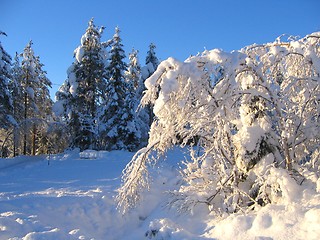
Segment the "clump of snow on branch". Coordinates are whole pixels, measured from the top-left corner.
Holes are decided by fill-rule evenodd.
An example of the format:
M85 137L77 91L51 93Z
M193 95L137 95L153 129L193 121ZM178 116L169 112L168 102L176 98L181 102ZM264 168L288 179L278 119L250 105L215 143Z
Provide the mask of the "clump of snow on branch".
M76 48L74 54L75 52L75 56L76 60L80 63L81 62L85 52L83 47L80 46Z

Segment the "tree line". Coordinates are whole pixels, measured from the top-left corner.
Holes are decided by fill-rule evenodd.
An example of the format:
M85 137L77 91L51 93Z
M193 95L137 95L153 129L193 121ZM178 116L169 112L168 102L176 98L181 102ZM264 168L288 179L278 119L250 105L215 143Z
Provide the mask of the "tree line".
M5 51L0 41L0 157L11 157L19 155L33 155L63 152L66 148L73 148L103 150L123 149L132 151L144 146L147 142L149 129L152 119L151 109L147 107L137 112L144 88L144 82L156 69L159 63L155 53L155 44L150 44L145 66L141 67L138 56L138 51L133 49L129 56L129 60L127 64L119 28L116 26L114 36L108 41L101 40L105 28L95 26L93 19L91 19L78 47L74 50L74 61L67 71L67 78L57 92L55 102L50 98L49 89L52 83L47 77L39 56L35 55L31 40L21 53L16 55L14 59ZM1 35L6 36L5 32L0 32Z

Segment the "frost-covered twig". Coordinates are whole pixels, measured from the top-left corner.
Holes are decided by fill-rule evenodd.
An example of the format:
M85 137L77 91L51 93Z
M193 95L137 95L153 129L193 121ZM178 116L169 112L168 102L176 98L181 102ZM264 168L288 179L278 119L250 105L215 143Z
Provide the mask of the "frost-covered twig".
M118 208L123 214L127 212L132 208L136 206L141 197L141 192L145 190L145 189L149 189L149 178L147 166L150 162L149 155L152 151L159 143L159 141L148 147L143 148L136 153L131 160L127 165L123 171L122 179L123 185L118 189L118 193L116 197L116 200L118 204Z
M214 198L218 195L223 188L229 181L233 176L234 178L234 174L231 174L222 184L220 188L211 196L207 199L207 203L210 204Z

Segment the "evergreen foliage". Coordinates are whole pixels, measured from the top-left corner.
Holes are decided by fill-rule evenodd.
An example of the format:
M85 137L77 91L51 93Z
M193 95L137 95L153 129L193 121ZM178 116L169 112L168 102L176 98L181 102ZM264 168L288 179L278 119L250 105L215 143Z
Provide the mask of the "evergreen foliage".
M12 78L9 85L10 90L12 94L13 110L13 115L17 122L13 129L12 143L13 147L12 151L14 156L21 154L28 155L34 155L48 152L48 142L49 136L47 131L48 127L52 120L52 106L53 102L50 97L49 90L51 86L51 81L46 77L46 73L43 69L44 65L40 62L40 58L34 54L32 47L32 40L27 45L22 53L16 55L14 64L12 70Z
M0 41L0 157L6 157L9 155L8 142L12 133L11 129L16 123L13 117L13 107L12 96L9 90L9 85L11 77L11 57L4 49ZM0 36L2 35L6 36L6 34L0 31Z
M149 49L147 53L146 60L146 65L148 68L150 76L153 72L155 72L159 64L159 61L157 57L156 58L155 48L156 48L155 44L151 43L149 46Z
M155 44L151 43L149 46L149 49L147 53L146 60L146 64L142 69L142 82L143 82L141 91L145 91L146 89L144 85L145 80L151 76L156 70L159 64L159 61L157 57L156 58L155 48L156 48ZM144 107L144 111L148 116L144 119L147 120L148 118L148 123L149 127L149 129L153 121L154 116L153 111L153 107L150 105L145 105Z
M133 91L131 92L135 92L136 97L139 98L140 95L141 97L143 87L142 84L143 86L141 75L141 67L139 61L138 54L138 50L132 49L132 51L129 55L129 62L128 67L125 73L125 76L127 81L130 86L129 88Z
M55 112L67 124L72 140L71 147L77 147L81 149L98 149L100 145L99 132L101 127L100 116L101 105L105 103L106 99L105 94L107 74L106 67L107 52L106 51L107 43L101 42L101 38L104 28L97 28L94 24L93 19L91 19L85 33L81 39L81 45L75 51L75 61L68 70L68 78L60 88L56 95L57 101L55 105Z
M146 66L141 68L138 58L138 51L133 50L129 57L129 65L124 61L126 59L119 28L115 28L115 33L112 39L106 42L100 41L105 27L97 28L91 19L78 47L74 51L74 61L67 71L67 78L56 94L56 101L54 105L49 95L50 81L47 77L39 57L34 54L32 47L32 41L30 41L21 54L17 54L11 69L11 58L0 45L1 55L1 91L0 122L3 129L1 137L3 152L2 156L23 154L32 155L43 153L62 151L68 146L72 148L105 150L120 149L126 149L132 151L145 145L147 141L152 109L148 108L138 108L144 89L144 80L154 72L159 63L154 51L155 45L151 43L146 60Z
M125 53L123 49L122 39L120 37L120 31L118 27L116 27L114 36L111 41L111 47L109 60L109 64L107 68L108 73L107 98L103 119L106 124L103 133L103 137L107 149L126 149L131 151L135 149L140 145L141 133L136 120L137 120L135 112L136 102L134 94L134 81L138 79L130 79L126 78L125 73L128 67L124 61L125 57ZM132 72L131 72L133 74L137 74Z
M127 79L128 87L128 93L126 101L128 105L128 110L129 108L133 117L134 115L134 123L136 127L136 136L137 141L135 141L134 146L135 151L139 147L145 146L147 143L149 129L149 125L150 119L146 108L140 108L139 105L142 98L144 87L144 81L141 74L141 67L139 61L138 55L138 51L133 49L129 56L129 60L130 60L128 68L125 74Z
M12 103L12 97L9 91L8 85L11 78L11 57L4 49L0 41L0 128L3 129L7 129L14 124L14 120L12 117L12 112L13 108ZM6 36L6 34L2 32L0 32L0 36L2 35Z
M71 142L70 147L77 147L82 150L87 149L107 150L118 149L126 149L132 151L146 143L148 128L146 124L146 113L137 115L136 110L142 96L143 80L141 77L141 70L136 51L129 55L130 62L128 67L125 61L126 57L120 35L120 29L117 27L112 39L106 42L100 42L104 28L96 28L91 18L88 28L81 39L81 44L75 51L75 61L67 71L68 77L67 79L56 94L56 102L54 106L54 112L66 126L69 138Z

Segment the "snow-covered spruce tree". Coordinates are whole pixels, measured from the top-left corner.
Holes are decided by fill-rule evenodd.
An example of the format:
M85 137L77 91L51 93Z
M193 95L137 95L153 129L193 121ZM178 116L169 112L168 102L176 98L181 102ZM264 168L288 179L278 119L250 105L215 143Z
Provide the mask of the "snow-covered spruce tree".
M148 49L147 54L145 64L146 65L141 68L141 74L142 88L141 90L142 92L146 90L144 84L145 80L151 76L156 70L159 64L159 61L156 55L155 50L156 46L152 42L149 46L149 51ZM151 126L154 116L153 112L152 111L152 106L148 105L144 106L144 111L148 116L149 120L148 125Z
M155 44L151 43L149 46L149 51L148 49L145 63L146 65L143 70L143 75L144 79L146 79L153 74L156 70L159 64L159 61L156 55L155 50L156 47Z
M51 87L51 81L47 78L46 73L43 69L43 65L40 61L39 56L35 56L32 46L32 41L30 41L20 55L22 57L20 74L17 85L21 85L17 88L22 90L23 102L22 101L23 111L23 119L20 123L23 133L23 154L31 154L33 155L41 153L46 153L46 143L43 147L43 142L47 142L48 137L47 132L48 125L52 115L52 101L50 97L49 90ZM13 104L16 106L21 105L21 99L13 98L18 102Z
M50 97L48 88L51 87L51 82L46 76L46 72L42 69L43 65L40 61L39 57L35 55L32 46L32 41L30 41L25 48L23 52L19 55L22 59L20 64L17 58L13 71L13 81L10 85L13 94L17 94L13 98L14 116L17 120L19 126L19 130L22 136L18 137L15 133L15 144L19 141L21 145L18 149L21 149L21 153L25 155L30 154L34 155L40 153L47 152L42 150L46 147L42 146L42 142L46 142L48 124L51 119L51 113L52 101ZM15 147L15 153L17 148Z
M60 122L66 125L67 127L69 120L70 122L70 115L72 108L71 102L72 100L72 95L70 92L70 88L71 86L68 80L69 78L69 74L73 74L73 72L68 70L67 73L68 78L65 81L59 88L55 95L55 100L56 100L53 106L53 111L56 117L58 117ZM69 69L73 70L73 64Z
M141 81L141 67L139 61L138 54L138 50L132 49L132 51L129 55L129 63L126 71L125 72L125 76L129 85L131 85L130 88L134 90L136 92L141 91L142 86L143 88ZM134 93L137 94L141 94L139 93Z
M129 109L132 109L134 116L136 125L138 129L140 136L140 146L145 146L148 140L149 124L150 121L149 116L145 108L140 108L139 105L142 98L144 87L143 79L141 75L141 67L139 61L138 55L138 51L133 49L129 56L130 61L128 65L127 71L125 73L125 77L128 85L128 89L127 101L129 105Z
M0 156L3 157L7 156L8 154L7 144L9 139L12 132L11 130L15 124L15 120L13 118L13 114L12 97L8 87L11 76L11 57L4 49L0 41L0 144L1 142ZM6 34L0 31L0 36L2 35L6 36Z
M216 212L221 213L221 211L230 213L271 202L276 202L278 198L288 196L286 186L277 180L280 175L288 181L300 181L297 172L315 162L319 153L320 126L319 121L319 105L320 33L314 33L299 40L283 42L278 39L273 43L254 45L229 53L218 50L206 51L201 55L189 58L183 63L171 58L161 63L157 70L146 82L147 91L143 99L144 104L151 102L154 106L155 120L151 128L148 146L137 153L124 171L123 184L118 195L119 208L124 212L135 206L140 199L142 191L149 187L148 166L156 159L148 157L152 151L163 152L177 143L183 146L195 137L197 146L190 148L191 161L185 163L186 167L181 171L184 181L179 190L171 193L170 205L180 211L192 211L196 205L203 205ZM311 168L319 174L319 168Z
M38 82L38 78L37 73L35 69L35 65L36 59L32 47L32 41L30 41L24 49L23 53L19 54L22 58L21 65L21 76L19 76L18 80L22 90L22 99L15 99L15 101L22 101L23 110L22 117L19 121L19 123L23 133L23 144L22 142L23 147L22 154L24 155L31 154L31 141L30 136L32 135L33 127L32 119L36 111L35 94L37 87Z
M14 126L13 132L12 147L12 152L14 157L23 152L21 148L22 146L21 142L22 130L20 124L18 124L23 117L24 108L24 104L22 100L24 98L23 94L23 90L21 85L21 81L22 73L21 65L18 52L16 53L11 71L12 78L11 79L9 83L9 88L12 95L13 107L13 115L14 119L17 119L17 122Z
M11 78L11 57L4 49L0 41L0 103L1 101L0 108L0 128L2 129L6 129L12 125L11 118L12 120L12 98L8 88L8 85ZM4 33L0 31L0 36L6 34Z
M105 103L105 95L107 74L106 67L107 53L106 48L108 44L100 40L104 29L103 27L99 28L94 25L93 19L91 19L85 33L81 38L81 45L74 51L75 55L75 60L68 70L68 78L60 88L56 95L57 101L54 108L57 116L61 117L68 127L71 135L72 142L70 147L77 147L81 149L101 149L100 130L102 125L100 118L101 105Z
M38 87L35 93L35 100L37 107L37 113L34 117L37 119L37 123L33 130L34 138L33 150L33 154L46 154L52 152L52 147L55 143L52 142L52 130L50 133L48 129L51 129L50 125L55 123L54 122L52 109L53 105L53 102L51 98L49 89L53 85L46 75L47 75L47 72L43 70L44 64L41 63L39 56L36 56L36 67L38 74Z
M141 131L137 121L135 110L135 100L133 92L134 90L134 84L127 80L125 76L125 72L127 69L127 65L124 60L125 58L125 54L123 47L122 40L120 36L120 30L117 26L111 42L111 46L109 60L109 64L107 68L108 74L108 79L106 91L107 96L102 119L106 126L102 130L102 137L104 141L104 144L108 150L113 149L127 149L131 151L139 147L141 139Z

